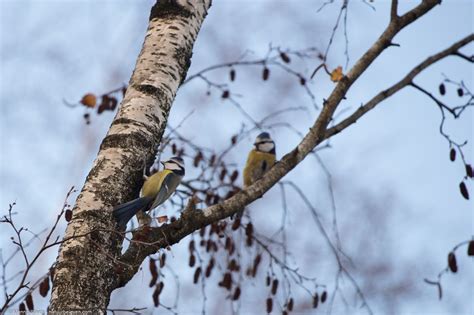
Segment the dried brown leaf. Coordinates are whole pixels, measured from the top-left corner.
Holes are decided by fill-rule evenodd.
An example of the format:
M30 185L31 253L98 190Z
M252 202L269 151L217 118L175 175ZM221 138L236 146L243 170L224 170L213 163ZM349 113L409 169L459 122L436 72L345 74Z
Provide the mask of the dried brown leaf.
M343 71L342 73L342 68L343 67L339 66L337 68L332 71L330 77L331 81L336 82L340 81L344 76Z
M80 102L82 104L87 107L92 108L96 107L97 99L95 95L91 93L87 93L87 94L83 96Z
M168 216L164 215L165 216L160 216L156 218L158 223L160 223L160 224L168 221Z

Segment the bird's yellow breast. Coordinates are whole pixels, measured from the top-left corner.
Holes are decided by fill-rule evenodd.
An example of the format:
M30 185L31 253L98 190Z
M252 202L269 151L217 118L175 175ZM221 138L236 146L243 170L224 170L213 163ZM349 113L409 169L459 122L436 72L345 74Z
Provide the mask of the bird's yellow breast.
M165 177L170 173L172 173L172 171L168 170L165 169L150 176L145 182L141 190L141 196L144 197L150 197L154 198L157 195Z
M276 158L275 154L258 151L254 149L249 153L243 175L244 179L244 186L248 186L260 178L267 171L275 164ZM264 163L266 165L266 169L264 172L263 167Z

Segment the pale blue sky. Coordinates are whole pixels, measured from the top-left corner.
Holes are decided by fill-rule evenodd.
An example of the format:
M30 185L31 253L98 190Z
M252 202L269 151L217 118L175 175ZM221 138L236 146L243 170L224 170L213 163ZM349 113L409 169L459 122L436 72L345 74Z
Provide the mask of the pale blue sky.
M343 246L356 263L355 276L367 291L369 302L377 314L472 314L474 306L468 299L474 295L473 262L460 256L460 274L444 276L445 298L439 303L435 289L424 284L422 278L433 278L446 264L446 255L452 246L474 234L473 204L460 197L458 186L463 174L463 165L449 161L447 141L438 133L440 117L438 109L432 101L409 87L382 104L332 141L333 149L322 151L321 156L333 176ZM0 6L0 146L0 207L2 213L12 201L17 201L18 221L39 231L55 217L70 186L81 187L113 115L92 116L92 125L84 125L82 108L71 109L63 105L62 100L78 100L86 92L103 93L128 81L142 43L151 1L136 3L121 1L68 1L1 1ZM254 52L249 58L257 58L265 54L269 44L298 50L312 45L324 50L337 13L333 4L316 14L321 1L228 1L215 1L196 42L190 73L217 63L234 60L248 49ZM398 35L395 40L401 47L388 49L351 89L342 107L354 109L397 80L425 58L473 31L473 3L467 0L447 1ZM195 107L195 111L181 132L203 146L224 147L244 120L230 104L221 101L217 92L206 98L204 85L195 82L179 91L169 122L175 125ZM260 68L238 70L236 83L231 84L231 90L243 95L241 102L247 111L257 118L263 117L272 107L311 106L306 95L280 74L275 81L260 82ZM306 251L299 264L304 271L330 285L333 280L333 261L311 224L301 224L305 215L302 204L295 197L289 237L294 252ZM352 0L350 4L348 22L350 65L376 40L388 21L389 1L374 1L375 12L360 1ZM329 229L330 225L329 196L324 173L314 160L306 160L284 179L297 181L317 206ZM433 67L414 80L425 88L436 93L443 74L473 86L472 67L452 56ZM142 294L142 287L147 288L148 273L140 272L130 286L141 289L114 293L111 305L130 306L152 306L151 294ZM182 274L182 294L193 297L182 311L200 311L199 296L189 281L185 241L174 249L175 270ZM447 130L458 140L470 140L465 150L466 158L473 164L473 111L469 109L461 120L446 123ZM279 155L290 150L300 139L282 128L274 133ZM288 118L295 128L304 133L318 114L311 108L306 115L293 115ZM330 93L333 84L322 76L309 84L319 102ZM331 68L344 63L343 38L339 31L328 62ZM281 218L259 210L253 212L263 231L271 231ZM228 156L228 160L242 166L253 135ZM370 260L393 264L385 274L366 277L374 268ZM390 298L386 293L398 285L407 272L411 272L405 292ZM260 303L262 293L253 295L250 290L243 294L248 303ZM400 12L405 12L418 1L401 1ZM443 100L457 105L454 87ZM227 82L227 73L215 73L213 78ZM279 189L274 189L266 196L278 200ZM309 75L316 64L308 63L305 74ZM469 55L473 53L471 45L463 50ZM126 292L132 301L119 298ZM51 262L57 253L53 250L48 258ZM286 88L290 91L286 94L274 92ZM260 201L257 208L269 205ZM468 185L472 194L472 180Z

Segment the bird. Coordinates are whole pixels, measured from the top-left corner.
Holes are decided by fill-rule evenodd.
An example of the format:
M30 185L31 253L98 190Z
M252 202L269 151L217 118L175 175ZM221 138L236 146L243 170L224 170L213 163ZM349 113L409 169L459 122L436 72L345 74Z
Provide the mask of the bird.
M165 202L175 191L185 174L185 169L184 160L180 157L175 156L161 163L163 165L164 169L155 173L149 177L145 177L145 181L140 191L140 197L133 200L117 206L113 208L113 215L120 227L125 227L130 219L140 211L146 212L155 208Z
M244 188L249 186L255 182L259 179L274 165L276 160L275 145L268 132L261 132L256 138L254 144L254 148L249 152L246 164L243 172Z
M254 144L254 148L249 152L247 160L243 172L243 187L245 188L249 186L258 180L275 164L276 160L276 155L275 144L268 132L261 132L256 138ZM236 218L240 220L243 214L243 210L236 213Z

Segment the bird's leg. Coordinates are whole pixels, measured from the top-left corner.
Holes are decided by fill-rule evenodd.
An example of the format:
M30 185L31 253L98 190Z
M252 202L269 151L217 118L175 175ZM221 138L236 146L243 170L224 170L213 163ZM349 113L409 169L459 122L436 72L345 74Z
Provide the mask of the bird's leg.
M147 174L147 170L146 159L144 159L143 162L143 178L145 182L148 178Z
M136 214L138 221L140 227L144 226L148 226L151 224L152 220L152 219L148 214L143 211L140 211Z

